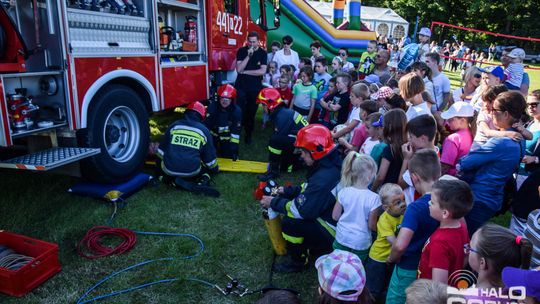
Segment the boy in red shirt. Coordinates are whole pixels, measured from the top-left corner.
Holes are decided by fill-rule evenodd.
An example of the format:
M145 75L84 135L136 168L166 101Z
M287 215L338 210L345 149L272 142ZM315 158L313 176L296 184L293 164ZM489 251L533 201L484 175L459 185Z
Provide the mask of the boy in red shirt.
M290 79L288 75L286 74L282 74L279 79L279 85L277 88L279 92L284 103L288 106L290 103L293 97L291 88L290 87Z
M431 200L429 202L429 206L430 216L440 222L440 226L431 236L427 241L422 251L421 257L418 269L418 278L423 278L441 282L447 285L449 277L456 271L463 269L465 260L464 246L470 242L466 225L463 217L472 209L473 203L473 195L469 186L466 182L455 179L448 180L444 179L438 181L433 184Z

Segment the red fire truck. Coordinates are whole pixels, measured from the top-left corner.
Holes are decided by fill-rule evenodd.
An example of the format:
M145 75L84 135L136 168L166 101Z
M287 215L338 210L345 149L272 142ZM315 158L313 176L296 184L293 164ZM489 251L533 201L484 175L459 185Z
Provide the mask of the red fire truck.
M0 0L0 144L3 152L12 147L27 147L38 138L50 138L50 148L12 158L1 155L0 167L18 169L42 171L79 161L83 176L93 180L108 182L119 181L133 175L141 166L147 153L149 138L149 114L209 98L214 87L235 80L235 53L243 45L249 31L257 31L265 44L267 15L272 16L274 7L262 0L229 0L223 1L175 0Z

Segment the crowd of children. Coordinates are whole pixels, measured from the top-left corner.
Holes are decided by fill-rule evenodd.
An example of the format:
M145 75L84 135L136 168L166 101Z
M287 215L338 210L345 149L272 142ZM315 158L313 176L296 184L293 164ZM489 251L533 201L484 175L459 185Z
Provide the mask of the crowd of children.
M504 274L523 271L523 275L536 275L516 268L529 269L534 244L523 235L539 235L540 223L533 223L523 232L509 229L487 222L506 205L507 184L513 182L525 153L538 164L538 149L524 150L524 139L536 139L537 148L540 128L532 129L524 123L527 104L536 106L534 91L529 104L520 91L524 73L522 61L525 54L519 48L508 53L510 62L505 70L500 67L481 69L474 67L465 75L467 85L452 97L442 67L447 62L429 48L429 29L421 29L420 34L420 53L417 61L405 71L394 71L391 78L383 84L373 72L378 49L375 40L369 43L356 69L348 60L348 51L342 48L329 64L320 51L320 42L311 43L313 57L300 59L299 66L269 62L264 85L277 88L283 102L310 122L324 125L329 129L344 158L332 218L336 221L334 251L318 258L314 265L318 271L320 303L430 303L447 303L447 286L460 287L452 277L465 269L472 270L477 276L476 288L500 288L514 286L515 281L505 278ZM528 297L540 299L533 289ZM538 193L536 209L540 209L540 197ZM388 59L398 50L391 49Z
M510 60L506 71L499 67L472 70L467 78L482 79L475 90L466 86L453 101L443 75L436 69L441 65L439 54L428 51L429 30L420 30L421 54L410 70L396 73L384 84L378 83L381 78L373 73L377 56L377 42L370 42L356 70L348 60L348 52L343 48L332 61L332 73L328 73L328 61L320 53L321 43L312 43L313 58L292 59L292 37L284 37L285 49L276 51L270 62L257 100L264 108L263 126L272 122L273 133L269 141L269 171L258 178L262 180L277 178L281 170L290 170L299 164L293 152L296 148L302 150L301 159L309 161L308 183L298 187L295 200L281 198L279 211L295 216L287 224L288 230L301 220L310 220L327 235L328 247L333 236L333 252L317 252L315 266L318 271L320 303L446 303L446 287L463 287L453 278L462 271L473 270L477 277L476 288L503 288L522 283L529 287L524 295L540 302L539 281L523 282L511 277L513 273L538 278L537 273L527 272L530 266L540 264L540 225L539 219L540 195L538 186L540 147L540 90L535 90L525 99L520 86L523 79L522 50L516 49L507 54ZM219 91L220 103L211 108L206 124L210 131L204 133L205 139L212 132L216 144L223 150L218 154L237 159L240 128L240 114L234 103L236 92L232 86L223 86ZM306 205L315 206L311 199L318 190L332 200L326 220L306 218L301 208ZM328 136L305 143L312 148L298 147L299 135L306 128ZM298 248L294 272L303 269L303 261L299 262L303 237L288 236L288 249ZM511 230L489 222L497 213L513 211ZM313 182L315 170L331 155L333 175L319 172L317 184ZM525 209L514 199L525 194L534 197ZM192 109L199 127L206 116L201 109ZM264 198L266 207L273 206L273 198ZM522 174L524 181L516 183L517 174ZM165 157L163 170L171 169ZM310 188L311 197L303 192L305 187ZM341 165L341 179L337 178L339 171L336 163ZM160 146L162 155L167 145Z

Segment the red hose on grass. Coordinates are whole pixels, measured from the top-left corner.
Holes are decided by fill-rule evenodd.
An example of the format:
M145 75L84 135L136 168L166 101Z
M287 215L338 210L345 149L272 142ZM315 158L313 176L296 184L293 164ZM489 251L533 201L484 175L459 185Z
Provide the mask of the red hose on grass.
M128 229L122 228L112 228L104 226L95 226L89 230L77 246L77 250L79 255L88 259L95 259L116 254L122 254L131 250L136 245L136 236L134 232ZM120 244L114 247L106 246L102 244L102 238L106 237L111 236L115 238L119 238L123 240Z

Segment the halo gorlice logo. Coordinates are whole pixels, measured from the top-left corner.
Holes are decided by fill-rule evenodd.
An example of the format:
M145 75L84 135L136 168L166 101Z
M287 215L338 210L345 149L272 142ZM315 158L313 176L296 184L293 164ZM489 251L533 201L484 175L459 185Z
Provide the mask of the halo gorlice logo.
M524 286L520 286L510 287L509 289L497 288L477 288L473 287L477 282L477 277L473 272L466 270L459 270L449 275L449 285L458 287L448 287L447 290L448 297L447 304L517 304L524 300L526 295L526 290Z
M476 284L477 280L477 279L474 273L470 271L466 270L457 270L451 274L448 281L450 286L454 286L458 288L460 290L469 288Z

